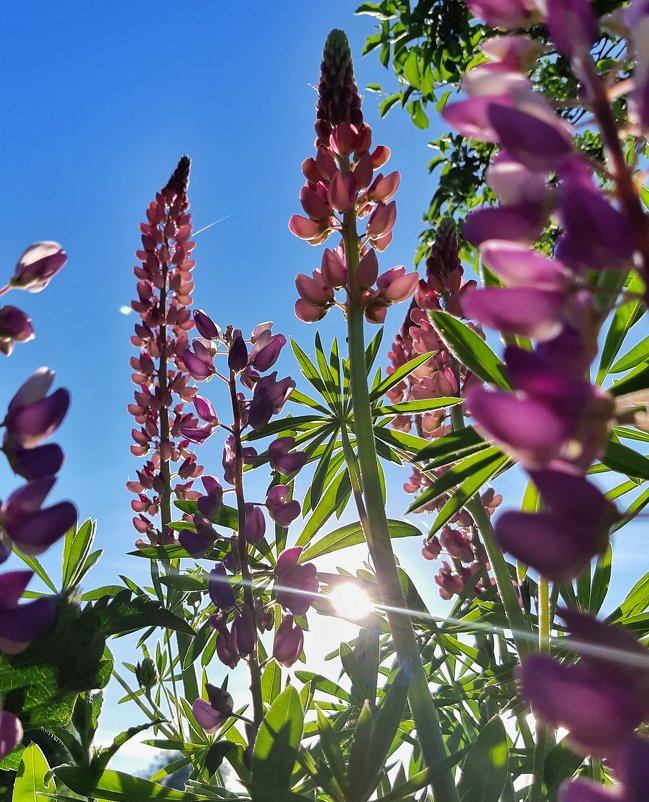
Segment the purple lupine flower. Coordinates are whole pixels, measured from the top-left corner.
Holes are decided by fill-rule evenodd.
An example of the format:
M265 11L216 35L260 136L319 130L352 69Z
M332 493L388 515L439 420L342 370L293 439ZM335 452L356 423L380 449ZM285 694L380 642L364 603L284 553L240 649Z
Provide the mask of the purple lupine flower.
M593 557L604 552L608 545L610 528L619 517L615 506L600 490L581 475L559 470L530 471L530 476L538 488L545 508L538 512L506 511L497 518L494 534L502 548L553 581L564 584L580 574Z
M207 495L201 495L197 500L197 507L200 513L207 518L214 518L219 512L223 505L223 488L216 478L211 476L203 476L201 479Z
M209 520L201 516L193 515L193 522L196 528L195 531L187 529L181 530L178 535L178 539L183 548L194 558L200 558L209 553L214 545L217 535Z
M237 373L242 371L248 364L248 354L247 347L240 330L234 330L232 342L229 350L228 357L228 365L229 369Z
M305 615L319 589L316 566L311 563L303 564L298 563L302 550L299 546L284 550L279 556L275 568L275 572L277 576L276 595L277 602L285 609L296 615Z
M256 381L248 413L249 424L256 430L262 429L268 422L273 414L278 414L295 387L295 382L289 377L277 381L277 371Z
M289 614L284 617L275 635L273 646L273 656L277 662L287 667L291 667L299 658L303 650L304 636L301 628L294 624L294 620L293 615Z
M232 644L235 651L242 657L246 657L252 653L254 649L256 641L255 630L253 623L251 610L246 604L242 608L241 613L236 616L232 624L231 635Z
M194 717L199 725L204 729L207 734L214 734L225 722L232 715L233 709L233 700L230 694L223 689L207 683L206 688L209 701L199 698L195 700L192 706L192 710Z
M193 314L195 325L201 336L208 340L214 340L220 338L220 329L207 314L207 313L202 310L195 310Z
M232 608L235 604L235 596L224 566L218 563L210 572L208 582L208 593L213 604L218 608L222 610L227 610Z
M1 507L0 514L0 525L9 539L15 543L22 552L30 556L39 556L74 526L77 516L76 507L70 502L61 502L43 510L41 506L56 482L55 476L48 476L29 482L12 493Z
M230 633L225 626L220 629L216 639L216 652L219 659L223 664L232 669L236 667L240 658Z
M0 351L8 356L13 352L15 342L27 342L34 338L35 334L29 317L23 311L12 305L6 305L0 308Z
M183 351L181 358L185 367L192 377L198 381L202 381L210 378L215 374L216 370L212 355L209 349L198 340L193 340L193 353L190 347Z
M16 654L24 650L30 642L44 634L53 624L56 614L56 600L51 597L37 599L22 605L17 604L34 573L30 570L8 572L0 575L0 652Z
M547 23L551 37L558 50L569 59L576 56L581 57L587 54L598 38L598 21L591 4L589 0L547 0Z
M618 627L611 626L574 610L560 611L572 635L571 646L581 656L577 664L560 663L546 655L536 654L525 659L519 672L522 694L531 704L533 712L553 727L563 726L568 730L570 746L577 752L601 757L613 754L626 741L649 712L649 670L646 651L630 633Z
M245 503L245 519L244 538L248 543L255 544L260 543L264 536L266 528L266 524L263 512L259 506L251 503Z
M282 527L287 527L299 516L301 508L299 502L295 500L286 501L289 491L289 487L285 485L277 485L268 491L266 499L266 505L272 519Z
M491 27L509 29L515 29L523 27L535 21L539 12L534 0L465 0L468 7L473 15L484 20Z
M12 713L8 711L0 711L0 759L11 753L21 742L23 735L23 729L20 720Z
M618 784L614 787L606 787L586 779L571 780L561 786L559 798L560 802L642 802L649 798L649 742L644 738L633 737L620 746L612 763Z
M5 443L4 450L13 472L28 480L33 480L54 475L59 471L64 461L64 454L60 446L56 444L47 444L28 449L15 446L11 448Z
M269 369L277 360L282 349L286 343L286 337L281 334L272 335L270 328L265 328L254 339L253 346L250 353L249 364L257 370L263 372Z
M272 442L268 447L268 454L271 467L283 476L288 476L300 470L305 464L308 458L306 454L302 452L298 452L290 453L295 446L295 438L291 437L281 437Z
M10 281L10 287L25 289L30 292L39 292L45 288L53 277L60 271L67 261L67 255L57 242L45 241L30 245L21 255L15 269L14 275Z
M20 388L10 402L4 424L6 428L5 442L11 447L28 448L36 447L59 427L66 415L70 404L70 396L67 390L60 388L48 396L47 393L54 379L54 373L46 368L40 368Z

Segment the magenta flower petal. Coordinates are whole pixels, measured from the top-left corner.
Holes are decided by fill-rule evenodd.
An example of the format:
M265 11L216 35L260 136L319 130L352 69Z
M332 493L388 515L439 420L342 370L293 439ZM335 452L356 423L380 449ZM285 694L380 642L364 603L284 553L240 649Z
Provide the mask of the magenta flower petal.
M480 254L483 261L495 275L504 281L508 287L532 287L548 290L561 290L566 284L566 272L561 264L542 253L519 243L496 240L488 240L480 247Z
M235 603L235 596L224 566L218 563L210 572L208 580L208 592L212 603L220 609L226 610L232 608Z
M0 651L11 654L16 654L24 650L32 640L41 636L51 627L56 616L56 602L54 598L41 598L12 608L12 609L0 609Z
M55 378L55 373L48 368L44 367L34 372L23 384L15 394L10 402L8 406L8 413L12 413L16 412L20 409L44 398L49 390Z
M462 310L465 316L487 326L507 333L520 335L541 341L549 340L557 336L562 328L562 320L565 297L564 293L524 287L506 288L489 287L468 292L463 295L461 301Z
M206 339L211 340L217 339L220 335L220 329L203 310L194 310L194 321L199 334Z
M598 38L598 22L589 0L547 0L547 23L551 37L560 52L567 57L582 56L587 53Z
M15 607L27 586L33 576L34 572L30 570L19 570L0 574L0 610Z
M523 27L533 21L536 15L536 7L533 0L466 0L466 4L473 15L484 20L491 27L510 29L515 29Z
M193 353L190 349L186 349L180 357L187 370L195 380L201 381L211 377L215 372L215 367L212 359L209 353L205 356L202 352L199 357L198 353Z
M39 399L20 408L9 412L5 421L8 432L14 442L25 448L32 448L48 437L59 427L66 415L70 404L70 395L67 390L60 388L50 395Z
M497 133L501 146L515 159L519 161L529 169L545 173L551 170L556 170L573 152L572 138L564 123L557 116L555 125L534 115L513 107L496 104L491 104L487 111L489 121Z
M573 749L581 754L605 755L625 741L643 719L647 711L647 700L640 704L634 689L612 681L604 675L587 670L581 664L573 665L561 664L546 655L534 655L525 659L519 673L522 694L530 703L534 714L553 727L565 727L569 732L569 741Z
M467 216L463 226L463 237L472 244L478 246L489 239L506 240L528 244L533 243L540 236L548 214L541 204L527 202L516 205L495 207L486 207L470 212Z
M0 759L11 753L21 742L23 735L23 729L19 719L13 713L6 711L0 711Z
M289 614L284 617L275 635L273 646L273 657L281 664L287 667L292 666L299 658L302 652L304 639L302 630L294 624L293 616Z
M7 532L9 536L23 553L29 556L37 556L41 554L73 527L77 518L77 510L71 502L64 501L45 509L41 509L13 522L7 526Z
M254 544L260 543L264 536L266 528L266 524L262 509L255 504L247 503L245 506L245 523L244 536L247 542Z
M11 286L25 289L31 292L39 292L47 286L52 278L60 271L67 261L67 255L57 242L45 241L30 246L21 255L15 269L14 275L10 281Z
M250 360L250 364L259 371L264 372L270 368L276 361L282 349L286 343L286 337L281 334L276 334L256 341L251 351Z
M240 332L236 332L228 354L228 365L229 369L235 372L239 372L243 370L248 363L248 353L246 344Z
M224 723L224 719L222 715L213 709L209 702L199 698L195 700L192 706L192 712L197 723L204 729L207 734L212 734L216 732L220 726Z
M463 137L477 141L494 143L498 141L498 136L489 119L487 108L495 102L511 104L511 98L507 96L489 96L477 95L468 99L449 104L443 109L441 115L445 122L460 133Z
M617 802L623 802L615 790L608 788L589 780L578 779L570 782L562 786L560 798L560 802Z
M286 571L298 564L303 548L298 546L284 549L277 559L275 570L277 576L281 578ZM286 496L286 494L280 495L283 500Z
M296 615L305 615L319 589L316 567L311 562L304 565L296 564L283 571L279 577L276 598L278 603L285 609Z
M46 444L29 449L16 447L12 450L7 448L10 466L15 473L30 481L54 475L58 472L64 461L64 454L60 446L53 444Z

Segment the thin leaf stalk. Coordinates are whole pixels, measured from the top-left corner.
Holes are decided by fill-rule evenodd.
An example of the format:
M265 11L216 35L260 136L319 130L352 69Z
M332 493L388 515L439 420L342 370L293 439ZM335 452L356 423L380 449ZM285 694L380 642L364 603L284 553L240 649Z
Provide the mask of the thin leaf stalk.
M367 379L364 333L364 318L360 300L360 292L354 288L354 275L359 262L360 241L357 233L355 210L344 213L343 236L350 288L347 319L351 392L357 450L367 517L366 540L376 573L383 602L388 609L387 615L395 648L400 665L407 670L410 679L408 698L413 716L424 761L428 768L445 759L447 755L439 719L430 691L410 618L401 611L407 609L398 574L389 531L381 487ZM434 778L431 783L436 802L460 802L451 770L449 769Z
M530 802L542 802L544 766L548 742L548 728L537 718L536 725L536 743L533 761L533 782L530 794ZM540 652L548 653L550 649L551 605L549 582L541 577L538 584L538 614L539 640L538 647Z

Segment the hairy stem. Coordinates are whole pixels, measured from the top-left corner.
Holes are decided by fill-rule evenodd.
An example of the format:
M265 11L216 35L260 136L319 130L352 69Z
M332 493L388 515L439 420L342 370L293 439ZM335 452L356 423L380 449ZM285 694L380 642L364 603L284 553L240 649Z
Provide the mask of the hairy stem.
M408 696L425 764L430 767L447 756L439 719L429 688L400 583L390 536L381 488L367 380L363 317L363 311L358 299L350 294L348 309L348 336L350 371L350 383L358 459L362 481L367 519L366 540L376 573L383 602L387 609L387 615L399 663L408 674L410 682ZM354 286L354 274L359 261L359 240L356 229L356 216L353 210L346 213L343 228L343 236L350 281L350 288ZM447 770L431 781L436 802L459 802L451 770Z

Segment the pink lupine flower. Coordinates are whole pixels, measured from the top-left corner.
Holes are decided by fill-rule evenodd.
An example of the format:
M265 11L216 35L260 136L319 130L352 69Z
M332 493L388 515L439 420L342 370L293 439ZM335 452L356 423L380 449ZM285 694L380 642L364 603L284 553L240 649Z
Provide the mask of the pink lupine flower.
M372 248L368 248L362 256L356 269L353 280L355 285L360 289L368 289L375 283L378 277L379 268L376 253Z
M391 303L396 303L401 302L407 299L414 293L419 281L419 274L415 272L407 274L404 266L398 266L377 277L377 285L379 290L384 298Z
M302 274L297 275L295 281L296 287L301 297L310 304L325 307L332 303L334 296L333 289L327 285L322 276L320 270L315 269L312 273L312 278Z
M504 152L500 152L496 157L492 159L486 173L486 181L496 194L501 202L506 205L514 205L525 203L545 204L549 191L547 183L547 175L531 170Z
M321 306L310 303L302 298L299 298L295 304L295 314L298 319L306 323L314 323L324 318L328 310L327 306Z
M266 505L272 519L282 527L288 527L299 515L301 510L299 502L295 500L286 501L290 488L286 485L278 485L273 487L268 491L266 499Z
M457 595L462 592L465 583L463 578L457 573L453 573L451 567L448 562L443 561L438 573L434 576L435 582L440 586L440 595L442 599L449 600L453 595Z
M477 95L466 100L461 100L447 105L441 112L442 119L463 136L481 142L494 143L498 141L498 136L492 125L488 115L488 109L495 101L503 105L512 102L509 95L495 96L487 96Z
M371 242L379 240L390 233L396 221L396 203L393 201L387 204L379 203L371 215L368 222L366 230L368 236Z
M474 557L473 551L466 534L457 529L449 526L445 526L442 531L440 538L440 543L443 549L452 557L463 562L469 563L473 561Z
M437 559L441 552L441 544L437 536L434 536L431 540L424 539L423 545L421 551L422 556L427 560L431 561Z
M29 246L20 257L15 269L14 275L10 281L10 287L25 289L30 292L40 292L46 287L54 276L60 271L67 261L67 255L57 242L44 241Z
M560 791L560 802L641 802L649 796L649 743L645 738L633 737L620 744L614 760L614 773L617 783L612 787L602 785L586 779L580 778L563 784Z
M543 206L535 202L523 202L519 204L505 205L498 207L485 207L469 212L463 224L462 233L465 239L473 245L478 246L491 239L506 240L527 244L535 242L541 234L547 220L548 212Z
M301 628L294 624L294 616L290 614L284 617L275 635L273 646L273 656L278 662L286 667L291 667L299 658L303 650L304 637Z
M0 575L0 653L17 654L26 649L31 641L43 635L52 625L56 615L56 600L51 597L37 599L22 605L17 604L33 575L33 571L11 571Z
M352 208L355 202L357 189L355 177L353 173L349 173L345 176L337 170L330 182L328 190L328 198L331 205L336 211L342 213Z
M566 298L563 292L527 287L506 288L489 287L467 293L462 297L462 310L467 317L475 320L488 327L497 329L506 333L522 335L540 341L550 340L557 336L563 327L564 309Z
M327 285L333 288L339 289L345 286L347 279L347 269L343 249L340 247L333 250L325 249L322 259L321 268L322 278Z
M289 230L297 237L305 240L313 245L319 245L328 235L328 226L327 222L320 222L298 215L293 215L289 221Z
M21 741L23 736L23 729L20 721L12 712L0 710L0 759L14 751Z
M538 18L538 10L536 0L464 0L473 15L482 19L491 27L507 29L517 29L534 23Z
M483 41L480 48L483 54L492 62L498 63L510 69L525 73L532 68L541 51L542 47L539 42L526 35L494 36Z
M26 342L32 340L35 335L30 319L23 311L12 305L6 305L0 308L0 351L8 356L13 352L14 344L18 342Z
M400 182L400 176L399 172L395 171L385 177L379 173L368 190L368 196L372 201L385 203L391 199L397 192Z

